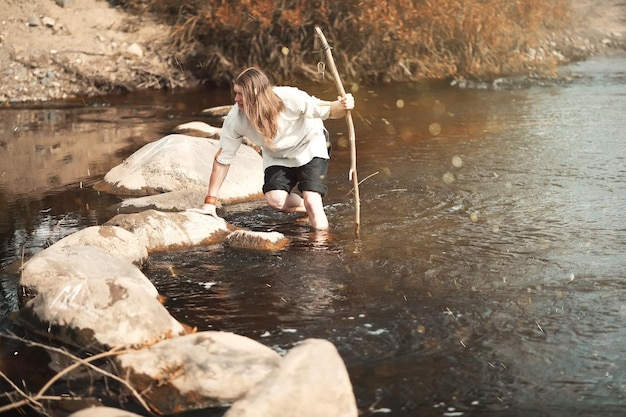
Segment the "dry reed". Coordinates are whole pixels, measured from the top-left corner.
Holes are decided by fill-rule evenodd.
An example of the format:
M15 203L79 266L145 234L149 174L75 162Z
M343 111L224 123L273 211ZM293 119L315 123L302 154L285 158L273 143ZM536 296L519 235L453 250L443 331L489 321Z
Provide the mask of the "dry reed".
M390 0L382 2L378 0L236 0L232 1L218 0L120 0L116 3L137 11L148 11L167 21L172 26L172 41L178 49L176 60L201 79L216 83L227 82L244 67L257 64L274 75L275 80L280 82L302 76L310 78L316 73L312 69L321 58L320 48L315 38L314 27L319 24L335 48L334 57L346 80L364 82L401 81L425 79L490 78L509 75L550 74L559 63L558 56L546 49L544 40L546 33L566 28L569 20L570 0Z

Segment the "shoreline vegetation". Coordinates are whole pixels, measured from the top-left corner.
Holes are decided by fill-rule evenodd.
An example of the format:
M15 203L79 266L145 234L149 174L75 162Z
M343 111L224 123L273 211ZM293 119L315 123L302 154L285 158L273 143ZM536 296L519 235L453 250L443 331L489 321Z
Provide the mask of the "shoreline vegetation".
M0 105L115 94L140 90L184 88L202 85L225 86L246 66L259 66L272 75L274 83L291 84L306 80L319 80L323 54L314 27L320 26L333 49L333 55L342 78L345 82L368 85L393 82L441 80L452 82L462 80L487 82L510 76L544 79L556 79L559 66L608 51L625 51L623 33L607 34L604 27L593 27L587 18L589 12L603 11L603 18L619 21L624 7L611 0L590 4L584 0L387 0L309 0L83 0L76 2L7 0L0 8L0 14L7 16L0 27L0 66L6 82L0 85Z
M557 66L567 60L563 51L559 51L559 35L573 25L570 0L468 0L460 2L456 0L391 0L383 2L376 0L322 0L306 1L298 0L216 1L118 0L127 10L135 13L146 12L165 20L172 29L172 41L186 66L200 79L217 83L230 81L234 70L258 64L282 82L297 77L316 78L315 63L321 59L321 49L313 28L318 24L324 31L334 49L333 54L346 79L366 83L464 78L485 79L516 75L540 76L554 74Z

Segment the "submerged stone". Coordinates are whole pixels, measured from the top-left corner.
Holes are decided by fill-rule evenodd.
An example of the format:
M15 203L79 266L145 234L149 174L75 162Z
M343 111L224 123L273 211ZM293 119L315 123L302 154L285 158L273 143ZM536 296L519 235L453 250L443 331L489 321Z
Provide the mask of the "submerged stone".
M230 246L235 248L242 249L258 250L267 251L272 251L284 249L288 245L289 241L282 233L276 232L258 232L247 230L236 230L227 236L225 243Z

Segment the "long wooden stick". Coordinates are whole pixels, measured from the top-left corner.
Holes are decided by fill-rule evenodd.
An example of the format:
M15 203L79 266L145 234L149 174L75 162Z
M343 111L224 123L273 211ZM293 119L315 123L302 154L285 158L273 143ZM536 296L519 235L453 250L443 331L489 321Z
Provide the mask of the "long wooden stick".
M356 146L354 125L351 114L351 111L346 111L346 121L348 126L350 149L351 164L349 174L349 179L352 179L353 183L355 203L355 233L358 238L360 232L360 201L359 184L356 163ZM315 26L315 29L321 41L326 60L339 93L343 97L345 97L346 93L338 73L332 54L331 49L324 35L319 26Z

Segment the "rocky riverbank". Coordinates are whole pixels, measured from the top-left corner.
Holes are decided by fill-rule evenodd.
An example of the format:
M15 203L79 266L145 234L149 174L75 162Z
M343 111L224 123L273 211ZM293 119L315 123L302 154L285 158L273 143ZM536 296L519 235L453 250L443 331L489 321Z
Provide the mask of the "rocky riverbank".
M143 89L194 86L198 82L170 62L176 55L169 43L169 28L145 17L130 15L102 0L37 0L33 1L5 0L0 6L0 70L3 79L0 85L0 102L5 104L43 101Z
M200 81L179 63L184 61L170 43L170 28L145 16L131 15L103 0L5 0L0 6L0 58L0 105L46 101L127 91L196 86ZM626 4L617 0L572 0L572 28L562 33L547 33L542 43L544 50L537 53L558 55L564 63L598 54L624 53L626 45Z

